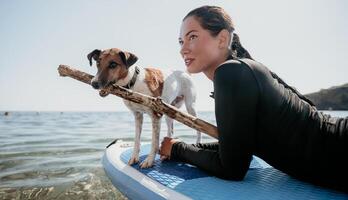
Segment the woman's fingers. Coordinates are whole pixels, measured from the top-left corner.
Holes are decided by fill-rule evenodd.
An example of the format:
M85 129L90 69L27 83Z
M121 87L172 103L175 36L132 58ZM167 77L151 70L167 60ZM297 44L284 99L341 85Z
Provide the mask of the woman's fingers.
M170 160L170 156L172 147L172 145L178 141L178 139L176 138L164 137L161 143L160 149L159 150L160 158L162 161L165 160Z
M161 162L162 161L169 159L169 157L167 156L161 155L160 158Z

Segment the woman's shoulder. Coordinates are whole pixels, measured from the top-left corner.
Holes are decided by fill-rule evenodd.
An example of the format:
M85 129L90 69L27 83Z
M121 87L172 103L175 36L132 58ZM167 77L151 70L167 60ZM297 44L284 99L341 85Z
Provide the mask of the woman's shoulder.
M227 60L219 65L218 68L218 69L222 67L234 65L239 65L243 63L239 60L234 59L230 59L228 60Z
M249 64L250 63L245 62L243 58L243 60L230 59L219 65L218 67L215 71L215 76L227 76L225 75L234 76L239 76L241 72L242 73L252 73L252 69ZM251 59L250 61L252 61Z
M239 74L240 75L239 73L250 73L255 75L264 76L264 75L269 76L271 72L270 71L266 66L259 62L251 59L242 58L244 59L234 59L228 60L220 65L215 72L215 74L220 73L220 74L229 73Z
M228 60L220 65L215 71L213 81L215 86L218 87L222 85L242 85L247 84L251 81L255 81L255 78L253 70L243 62L239 60Z
M214 90L225 93L231 93L233 90L233 93L244 92L249 92L255 94L258 90L258 84L253 71L247 64L240 60L228 60L220 65L216 70L214 76L213 83L214 81Z
M242 59L230 59L219 65L217 69L223 69L227 67L228 66L232 66L239 67L243 66L245 67L252 68L260 66L262 66L264 65L256 61L251 59L244 58Z

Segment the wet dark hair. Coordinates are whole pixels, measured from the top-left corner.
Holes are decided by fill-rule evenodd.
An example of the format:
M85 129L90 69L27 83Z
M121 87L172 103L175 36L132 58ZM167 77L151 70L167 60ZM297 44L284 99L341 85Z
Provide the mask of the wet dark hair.
M202 27L210 32L212 36L217 36L221 31L225 29L230 33L233 38L230 49L230 55L235 59L242 58L246 58L253 59L247 50L241 45L239 37L234 31L235 30L233 22L231 18L223 8L216 6L203 6L195 9L191 11L185 16L183 20L187 18L192 16L196 18L199 22Z
M191 11L185 16L183 20L191 16L195 17L199 22L202 27L210 32L212 36L216 36L224 29L228 31L231 35L231 37L233 33L233 38L230 50L230 54L233 59L248 58L254 60L246 49L242 46L238 35L234 32L235 28L231 18L226 12L225 10L220 7L214 6L202 6ZM288 85L279 77L274 72L270 71L273 78L277 79L279 83L283 84L285 87L289 89L295 93L302 99L307 102L311 105L314 106L312 102L303 95L299 93L296 89Z

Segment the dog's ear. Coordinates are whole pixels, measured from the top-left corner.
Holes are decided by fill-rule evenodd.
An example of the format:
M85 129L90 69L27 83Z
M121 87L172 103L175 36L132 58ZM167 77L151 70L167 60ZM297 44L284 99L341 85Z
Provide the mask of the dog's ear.
M100 55L101 51L101 50L96 49L92 51L92 52L87 55L88 61L89 59L90 66L92 66L92 58L96 61L97 61Z
M137 56L136 56L133 54L128 52L124 52L120 51L119 54L119 55L121 58L123 62L127 67L127 68L131 66L138 60Z

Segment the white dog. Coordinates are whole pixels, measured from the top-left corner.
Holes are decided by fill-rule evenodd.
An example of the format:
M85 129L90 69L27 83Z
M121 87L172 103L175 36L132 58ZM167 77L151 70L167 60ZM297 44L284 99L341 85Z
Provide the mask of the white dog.
M187 73L179 71L174 71L169 74L165 74L158 69L150 68L143 68L133 65L138 59L134 54L113 48L102 51L96 49L87 55L91 66L92 64L92 57L97 63L98 72L92 80L91 84L95 89L99 89L103 88L109 84L116 84L140 93L155 97L161 97L163 101L179 108L185 101L185 105L189 114L196 116L196 112L194 108L196 96L194 86L190 77ZM128 163L130 165L139 162L140 142L140 138L142 129L143 113L147 113L152 118L152 137L151 150L146 159L140 165L141 168L147 168L152 166L154 162L155 156L159 149L159 141L161 120L161 116L149 108L139 104L124 100L125 105L132 111L135 117L135 137L133 153ZM167 136L171 137L173 133L173 119L165 116L166 122L168 129ZM197 130L197 143L201 142L201 133Z

